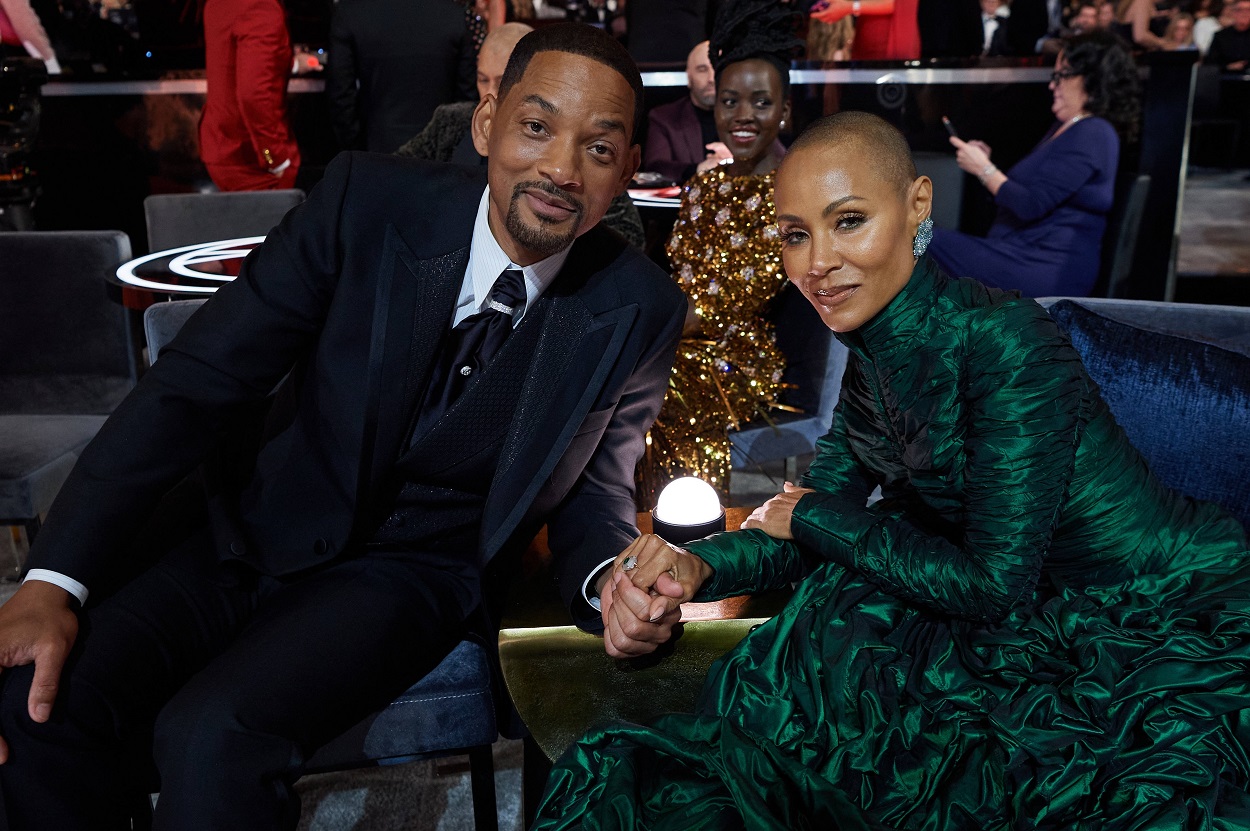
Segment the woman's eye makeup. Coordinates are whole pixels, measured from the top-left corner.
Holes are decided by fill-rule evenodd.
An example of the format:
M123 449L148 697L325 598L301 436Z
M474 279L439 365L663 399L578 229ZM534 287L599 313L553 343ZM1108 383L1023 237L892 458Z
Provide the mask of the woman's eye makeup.
M858 228L866 221L866 217L862 214L856 213L848 213L838 216L836 223L836 227L840 230L852 230Z

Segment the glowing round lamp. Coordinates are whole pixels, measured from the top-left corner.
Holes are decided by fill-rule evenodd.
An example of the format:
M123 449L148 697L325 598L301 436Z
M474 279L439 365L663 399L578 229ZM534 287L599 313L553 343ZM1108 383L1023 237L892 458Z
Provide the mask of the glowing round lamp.
M683 477L672 482L662 490L652 515L654 533L670 543L680 545L725 530L725 514L714 489L710 485L695 477Z

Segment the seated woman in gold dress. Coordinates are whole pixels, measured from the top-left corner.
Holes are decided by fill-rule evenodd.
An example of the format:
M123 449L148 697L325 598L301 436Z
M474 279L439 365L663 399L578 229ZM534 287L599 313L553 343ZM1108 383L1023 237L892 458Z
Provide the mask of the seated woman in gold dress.
M802 44L793 31L794 13L778 3L750 2L722 5L710 43L717 82L715 114L719 137L733 152L733 160L698 173L684 188L680 210L667 249L675 278L690 298L691 311L675 363L668 396L651 434L639 491L644 502L672 478L695 474L727 495L730 466L729 431L757 418L766 418L780 393L784 360L763 316L766 305L785 284L773 203L773 173L785 150L776 137L790 113L788 75L789 59Z

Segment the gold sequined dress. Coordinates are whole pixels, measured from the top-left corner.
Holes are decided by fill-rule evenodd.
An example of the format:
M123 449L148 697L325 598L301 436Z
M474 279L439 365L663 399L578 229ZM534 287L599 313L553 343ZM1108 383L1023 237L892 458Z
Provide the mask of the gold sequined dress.
M700 322L700 332L680 342L665 404L651 432L640 492L646 495L681 475L698 475L727 496L730 467L729 430L767 417L780 392L784 358L763 315L766 306L785 284L773 199L774 175L731 176L719 168L696 176L683 189L682 205L666 250L677 282L694 303Z

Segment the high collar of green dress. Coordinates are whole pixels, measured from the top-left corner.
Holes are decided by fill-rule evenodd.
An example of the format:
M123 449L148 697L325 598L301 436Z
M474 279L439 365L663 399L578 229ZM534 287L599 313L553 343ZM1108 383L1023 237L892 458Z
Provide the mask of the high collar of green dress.
M909 350L917 339L928 332L934 323L932 312L947 280L938 267L928 256L922 256L917 262L908 281L898 295L878 314L856 330L835 335L853 352L866 360L877 359Z

